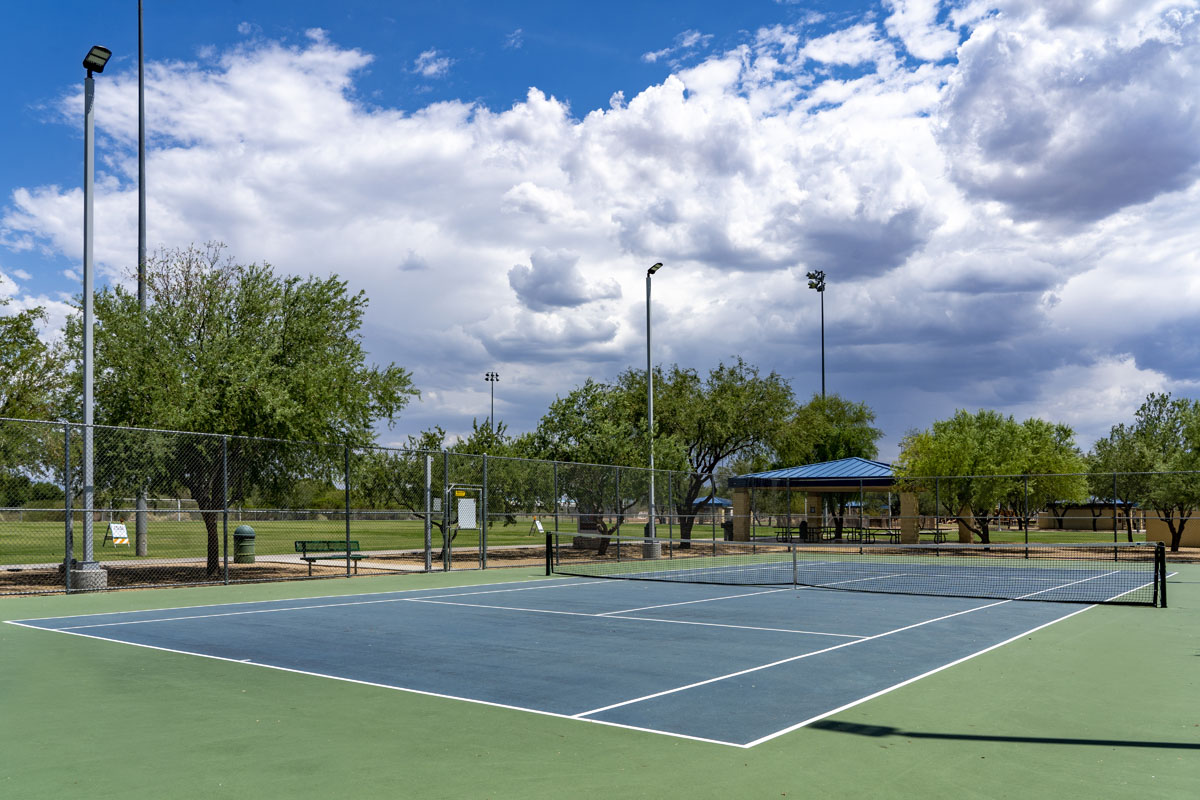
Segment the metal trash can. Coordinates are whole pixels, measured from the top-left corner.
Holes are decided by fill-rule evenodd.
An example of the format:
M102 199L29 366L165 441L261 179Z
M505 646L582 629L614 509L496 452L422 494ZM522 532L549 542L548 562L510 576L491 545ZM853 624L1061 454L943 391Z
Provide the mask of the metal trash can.
M733 529L734 525L733 520L728 520L721 523L723 531L723 537L725 541L733 541Z
M235 530L233 535L234 541L234 563L255 563L255 532L250 525L240 525Z

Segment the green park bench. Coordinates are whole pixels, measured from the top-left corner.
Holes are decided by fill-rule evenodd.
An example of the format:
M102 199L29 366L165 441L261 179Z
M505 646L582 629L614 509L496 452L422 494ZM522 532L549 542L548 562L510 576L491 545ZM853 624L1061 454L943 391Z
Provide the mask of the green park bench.
M309 575L311 577L313 562L321 560L344 560L349 559L354 562L354 573L357 574L358 561L366 557L360 552L354 552L360 549L358 540L339 540L298 540L294 542L295 551L301 554L301 559L308 563Z

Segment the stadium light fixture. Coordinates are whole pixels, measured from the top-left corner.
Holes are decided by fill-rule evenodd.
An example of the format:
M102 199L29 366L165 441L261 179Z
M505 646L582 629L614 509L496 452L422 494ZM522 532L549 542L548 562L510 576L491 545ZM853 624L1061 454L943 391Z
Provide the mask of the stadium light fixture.
M494 383L500 380L499 374L493 371L485 372L485 380L488 381L491 391L491 413L489 420L493 434L495 433L494 408Z
M84 67L89 73L102 73L106 65L112 54L108 48L99 45L95 45L89 51L82 62Z
M653 392L653 376L651 350L651 277L664 265L659 262L654 264L647 270L646 281L646 304L647 390L648 437L649 459L649 516L646 537L643 547L643 558L657 558L660 553L655 531L655 500Z
M823 399L826 393L825 372L825 348L824 325L824 306L823 299L826 286L825 277L825 272L821 270L807 271L808 287L818 292L820 296L821 329L821 394Z

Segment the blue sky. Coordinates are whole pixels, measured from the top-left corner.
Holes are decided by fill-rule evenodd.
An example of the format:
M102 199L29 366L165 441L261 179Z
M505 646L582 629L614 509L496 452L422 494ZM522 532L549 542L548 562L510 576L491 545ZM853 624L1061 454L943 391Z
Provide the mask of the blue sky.
M457 434L488 413L487 369L501 372L496 413L516 431L531 429L550 400L588 378L607 379L644 358L643 270L656 260L668 264L656 277L656 359L705 369L735 354L789 379L801 398L819 389L819 308L802 275L825 269L829 387L877 409L889 459L904 433L967 407L1070 422L1084 447L1129 415L1149 390L1195 395L1200 381L1196 201L1200 191L1200 15L1196 0L1062 0L924 0L563 4L458 2L147 1L150 248L220 240L239 261L269 261L283 272L341 275L373 299L363 335L373 359L411 368L423 393L385 442L436 423ZM0 162L0 291L8 312L38 304L50 310L52 337L79 286L80 60L93 42L111 47L115 57L98 81L98 278L122 282L136 255L136 2L15 4L0 33L10 72L0 87L4 157Z

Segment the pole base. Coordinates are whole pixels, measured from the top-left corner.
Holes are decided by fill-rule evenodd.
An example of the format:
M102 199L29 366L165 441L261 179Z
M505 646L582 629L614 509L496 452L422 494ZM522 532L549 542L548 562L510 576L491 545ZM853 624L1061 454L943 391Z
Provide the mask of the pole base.
M107 571L97 562L74 562L70 574L70 587L72 592L79 591L100 591L108 588L107 577Z
M657 540L645 541L642 544L642 559L657 559L661 558L662 552L662 546L661 541Z

